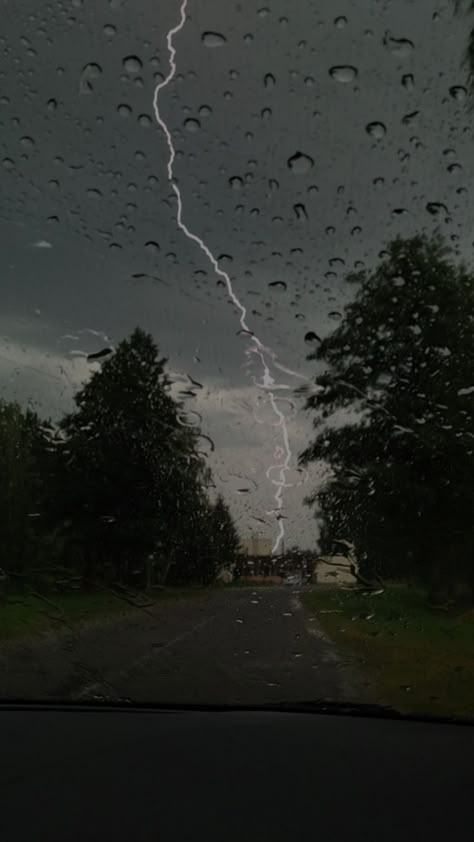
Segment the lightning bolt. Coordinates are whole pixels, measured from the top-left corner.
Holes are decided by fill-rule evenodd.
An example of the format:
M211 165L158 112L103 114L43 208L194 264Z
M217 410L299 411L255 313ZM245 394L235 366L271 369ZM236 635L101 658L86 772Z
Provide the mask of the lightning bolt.
M181 0L179 23L168 31L166 39L169 56L169 71L165 79L155 87L153 99L153 108L156 120L165 136L169 151L167 166L168 180L177 200L177 213L176 218L178 227L188 239L196 243L212 265L215 273L224 280L230 298L238 312L241 331L250 337L251 344L246 353L249 359L252 354L257 356L260 361L262 369L262 379L260 383L254 379L254 384L268 394L270 403L277 420L274 425L282 430L283 448L278 448L279 457L283 461L269 467L266 473L267 477L275 487L275 508L267 514L275 514L278 525L278 530L271 553L276 553L285 534L285 530L282 516L284 488L289 486L286 482L286 473L290 467L292 457L285 415L277 404L276 390L288 390L292 387L285 383L276 383L271 373L268 358L276 369L285 374L302 379L306 379L303 375L288 368L280 363L275 352L270 348L264 345L257 335L249 328L247 321L247 310L234 291L230 277L225 271L221 269L216 258L202 239L188 228L183 220L183 206L181 193L175 179L173 170L176 154L171 134L166 123L161 116L158 103L161 91L169 85L176 72L176 50L173 44L173 38L185 25L188 0ZM277 479L271 479L271 473L277 470Z

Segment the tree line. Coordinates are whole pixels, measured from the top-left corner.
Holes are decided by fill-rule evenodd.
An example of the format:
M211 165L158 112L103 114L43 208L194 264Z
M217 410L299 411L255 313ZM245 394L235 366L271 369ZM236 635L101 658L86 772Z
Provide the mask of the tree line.
M75 408L55 424L12 402L0 401L0 522L2 579L15 588L39 587L60 588L122 585L143 588L167 584L209 584L221 563L233 561L239 544L236 528L225 500L213 492L212 474L199 448L200 429L187 425L183 407L172 395L166 364L151 336L138 328L100 366L74 397Z
M337 539L353 542L363 573L423 584L433 599L445 599L468 587L474 593L474 275L456 256L439 234L394 239L382 254L376 268L348 274L346 280L354 286L354 297L334 332L319 341L308 359L316 361L319 369L305 406L313 415L315 435L300 457L303 464L321 460L330 467L330 481L310 494L306 503L313 507L320 526L320 551L331 552Z

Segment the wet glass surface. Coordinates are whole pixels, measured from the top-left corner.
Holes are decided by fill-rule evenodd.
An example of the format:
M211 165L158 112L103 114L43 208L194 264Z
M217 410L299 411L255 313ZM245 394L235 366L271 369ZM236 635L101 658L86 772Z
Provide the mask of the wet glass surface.
M469 2L328 2L268 3L168 0L159 4L76 0L40 5L26 0L5 6L0 45L1 282L0 302L0 698L126 698L151 701L258 702L318 698L387 704L412 712L474 716L473 530L474 276L472 267L473 11Z

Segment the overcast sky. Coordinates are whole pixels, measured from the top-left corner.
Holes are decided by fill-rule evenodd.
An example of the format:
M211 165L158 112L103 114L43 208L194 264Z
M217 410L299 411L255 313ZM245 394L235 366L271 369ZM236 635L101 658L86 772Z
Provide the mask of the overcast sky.
M248 311L248 326L299 378L272 368L278 405L287 422L291 457L283 508L287 544L314 545L318 530L302 499L322 478L322 466L312 466L305 484L295 459L311 434L311 423L292 391L314 375L304 338L309 329L323 336L336 326L351 292L342 279L358 260L371 267L389 238L439 226L464 256L470 258L472 237L472 118L464 92L467 74L462 62L468 28L465 17L453 17L453 2L352 0L261 0L189 0L185 27L175 36L177 75L159 97L159 109L170 130L177 153L174 172L183 200L183 221L205 243L231 278L235 294ZM204 385L188 407L199 413L203 430L216 444L211 460L217 483L234 511L242 534L278 535L273 509L278 470L267 475L269 466L285 462L284 441L266 390L258 388L263 374L248 337L239 334L239 314L203 252L176 227L176 200L167 178L168 146L153 113L153 91L169 72L166 32L179 22L180 0L68 0L46 3L35 0L3 2L0 44L1 202L0 367L2 394L57 417L69 405L75 389L91 373L83 355L119 341L138 324L153 333L179 384L189 375ZM443 202L449 214L434 218L426 211L426 202Z

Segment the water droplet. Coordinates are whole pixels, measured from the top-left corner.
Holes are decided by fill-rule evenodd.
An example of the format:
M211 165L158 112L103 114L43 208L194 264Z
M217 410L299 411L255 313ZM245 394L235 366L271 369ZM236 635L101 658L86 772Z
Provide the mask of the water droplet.
M366 132L372 137L377 140L381 139L385 136L386 132L386 128L384 124L380 122L372 122L366 125Z
M150 116L146 114L140 114L138 118L138 124L143 127L150 127L152 124L152 120Z
M144 247L148 252L152 254L156 254L160 251L160 247L158 243L155 241L150 241L146 242Z
M391 215L395 218L403 216L407 214L409 212L404 208L399 207L392 209Z
M287 162L288 167L296 174L307 174L311 170L314 165L314 160L309 156L297 151L294 155L289 158Z
M458 163L453 163L449 165L448 164L447 170L449 173L453 173L458 172L462 170L462 166Z
M47 109L50 113L53 113L57 108L57 100L53 98L52 98L48 100L46 105Z
M32 137L28 136L23 136L20 140L20 144L22 148L26 149L30 149L34 147L35 143Z
M304 341L308 344L312 344L316 342L320 343L322 341L320 337L313 331L309 331L305 334Z
M460 85L452 86L449 90L451 97L457 101L462 102L466 99L467 93L466 88Z
M303 203L295 203L293 206L294 211L295 215L298 220L305 220L309 217L308 216L305 206Z
M410 125L416 118L419 114L420 112L417 110L404 115L402 119L402 123L405 125Z
M315 82L315 81L314 77L310 76L306 76L304 80L304 82L305 86L310 87L314 86Z
M11 158L5 157L2 161L3 167L7 170L12 170L14 167L14 162Z
M96 63L90 63L85 65L81 73L79 84L79 90L81 94L89 94L93 93L95 81L102 75L102 69L100 65Z
M207 105L201 105L199 109L199 115L202 117L209 117L212 113L212 109Z
M132 113L132 109L128 104L122 103L117 106L117 113L122 117L130 117Z
M220 33L209 31L207 31L202 34L201 39L204 45L209 48L215 48L223 46L226 42L226 38Z
M268 7L263 7L259 9L257 13L260 18L263 18L269 15L270 11Z
M111 39L116 35L116 27L111 24L106 24L103 28L103 33L106 38Z
M331 67L329 71L329 75L336 81L340 83L349 83L353 81L357 78L358 72L357 68L349 65L343 65Z
M122 63L125 71L129 74L133 75L139 73L142 69L143 66L141 60L137 56L131 55L124 58Z
M264 84L267 89L270 89L274 87L276 82L275 76L271 73L267 73L264 77Z
M276 289L281 291L285 291L287 288L287 283L284 281L280 280L276 280L276 281L269 282L268 286L273 289Z
M328 313L328 318L329 318L335 321L339 321L342 317L342 314L338 311L332 311Z
M261 113L261 117L263 121L267 121L271 118L272 114L272 112L271 108L267 107L262 109Z
M348 22L346 17L344 16L339 16L334 19L334 24L337 28L342 29L346 26L347 22Z
M415 82L413 74L404 74L402 77L402 85L408 90L413 90Z
M426 209L431 215L435 216L439 216L442 214L448 215L448 210L445 204L440 202L428 202L426 205Z
M383 39L383 43L392 54L401 58L405 58L410 55L414 48L414 43L408 39L402 38L393 38L387 31Z
M240 190L243 186L243 179L237 176L234 176L229 179L229 183L233 190Z
M243 39L245 44L249 45L250 44L253 42L253 37L252 33L246 33Z
M95 200L101 199L102 195L101 191L96 188L90 188L88 189L87 190L87 194L88 198Z
M184 121L184 128L190 133L195 133L199 131L201 127L200 123L197 119L189 118Z

